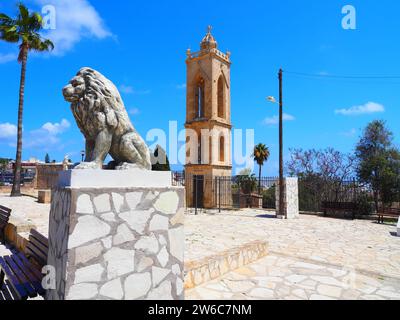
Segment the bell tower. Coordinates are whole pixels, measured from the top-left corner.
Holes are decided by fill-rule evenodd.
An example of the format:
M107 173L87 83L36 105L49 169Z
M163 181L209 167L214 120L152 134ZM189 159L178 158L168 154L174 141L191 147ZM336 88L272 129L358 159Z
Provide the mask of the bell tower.
M211 32L211 26L209 26L207 33L200 43L200 51L192 52L188 48L186 61L187 67L187 89L186 112L186 157L185 172L187 179L193 180L195 193L187 190L187 197L188 205L192 205L195 196L199 207L211 208L215 205L214 196L215 192L213 182L215 177L231 177L232 171L231 146L231 130L230 93L230 52L224 53L218 50L218 45Z

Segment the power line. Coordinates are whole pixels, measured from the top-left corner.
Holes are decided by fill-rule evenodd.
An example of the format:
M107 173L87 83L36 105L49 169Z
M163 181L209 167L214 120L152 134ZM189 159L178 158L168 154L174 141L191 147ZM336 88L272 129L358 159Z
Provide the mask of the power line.
M323 78L344 79L400 79L400 76L372 76L362 76L342 75L321 74L317 74L298 72L288 71L284 70L284 73L289 74L293 74L293 75L309 77Z

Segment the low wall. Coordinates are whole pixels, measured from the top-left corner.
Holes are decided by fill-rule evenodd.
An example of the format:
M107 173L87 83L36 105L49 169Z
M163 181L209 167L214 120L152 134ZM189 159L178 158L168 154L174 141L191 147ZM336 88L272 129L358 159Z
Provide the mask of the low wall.
M48 164L37 164L36 169L35 184L35 188L41 190L49 190L55 187L57 187L58 183L58 176L61 171L63 171L63 164L57 163L50 163ZM70 168L72 165L71 163Z
M263 241L255 241L250 243L210 256L194 261L187 261L185 264L185 288L190 289L217 278L229 272L237 269L253 262L254 262L268 254L268 243Z
M48 290L47 299L51 300L74 299L114 299L118 300L153 299L169 300L174 299L183 299L184 295L183 257L184 253L184 233L183 229L184 209L184 189L180 187L152 188L71 188L53 189L50 219L48 264L56 268L56 290Z

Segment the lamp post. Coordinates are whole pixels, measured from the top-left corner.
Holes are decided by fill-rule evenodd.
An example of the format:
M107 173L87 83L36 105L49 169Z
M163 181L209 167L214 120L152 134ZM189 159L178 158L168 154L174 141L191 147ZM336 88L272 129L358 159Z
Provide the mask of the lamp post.
M81 162L84 162L85 151L83 149L81 152Z
M282 90L283 84L283 70L279 69L278 77L279 81L279 102L272 96L268 96L267 99L270 102L279 104L279 214L282 218L284 215L287 220L287 212L283 213L284 200L283 196L284 192L284 187L283 164L283 94Z

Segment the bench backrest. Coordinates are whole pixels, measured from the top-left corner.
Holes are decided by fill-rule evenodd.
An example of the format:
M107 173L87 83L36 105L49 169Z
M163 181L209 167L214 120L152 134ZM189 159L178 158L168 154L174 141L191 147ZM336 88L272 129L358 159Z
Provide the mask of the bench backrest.
M0 205L0 224L1 226L5 226L7 224L12 210L11 209Z
M380 208L379 211L381 213L393 215L400 215L400 208Z
M26 253L29 258L33 258L37 264L41 267L42 267L47 264L48 246L48 239L34 229L31 229L28 243L26 247Z

